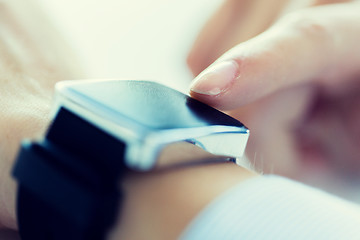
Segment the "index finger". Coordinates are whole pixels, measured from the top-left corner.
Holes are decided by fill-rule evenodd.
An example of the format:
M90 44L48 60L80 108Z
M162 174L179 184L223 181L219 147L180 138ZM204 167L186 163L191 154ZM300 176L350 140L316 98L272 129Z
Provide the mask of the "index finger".
M344 79L350 79L360 71L360 51L358 47L360 28L359 2L352 2L311 8L287 15L271 28L259 36L239 45L226 53L198 76L192 84L190 92L192 96L215 107L224 110L234 109L243 105L261 98L284 88L311 82L328 86L343 83Z

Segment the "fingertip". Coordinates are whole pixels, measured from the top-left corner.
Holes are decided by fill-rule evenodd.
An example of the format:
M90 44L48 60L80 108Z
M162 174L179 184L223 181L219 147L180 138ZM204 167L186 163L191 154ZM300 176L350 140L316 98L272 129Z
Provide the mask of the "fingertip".
M195 92L190 89L189 93L191 97L200 101L206 104L215 108L221 108L221 105L220 105L217 97L215 96L211 96L204 94L200 94L202 93Z
M233 60L227 60L215 63L198 75L191 84L189 92L192 97L201 101L211 106L221 110L227 110L232 108L234 104L238 102L238 99L233 97L233 87L239 75L239 67L237 62Z
M229 92L216 95L211 95L203 94L190 90L189 93L191 97L200 101L212 107L221 111L230 111L235 109L243 105L243 100L235 97L233 95L230 90Z

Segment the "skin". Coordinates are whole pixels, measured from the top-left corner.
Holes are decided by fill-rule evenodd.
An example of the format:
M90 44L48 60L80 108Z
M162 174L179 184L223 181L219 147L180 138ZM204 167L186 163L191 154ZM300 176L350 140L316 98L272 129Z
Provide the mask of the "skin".
M36 138L42 135L49 121L49 113L54 84L61 79L73 78L80 75L74 67L76 63L68 59L74 59L66 44L61 38L38 7L27 1L14 1L0 2L0 86L0 107L1 111L0 120L0 227L16 229L15 208L15 184L10 175L12 166L20 141L25 138Z
M257 1L235 1L227 0L208 23L200 34L189 55L188 62L190 67L195 75L201 72L192 84L190 92L193 97L228 113L245 123L251 130L250 142L247 151L248 157L260 171L280 174L306 182L311 175L325 176L326 181L336 176L350 181L360 172L359 131L359 117L360 83L359 79L360 55L358 46L360 29L359 1L280 1L268 10L275 14L260 15L263 8L253 9ZM233 13L248 9L249 5L258 18L257 23L253 23L247 15ZM238 27L236 31L227 31L227 26L232 29ZM248 28L253 28L253 34L248 34Z
M270 2L261 0L226 0L214 15L207 22L199 34L189 54L187 62L195 77L218 58L233 47L254 37L265 31L284 15L306 8L335 3L341 3L352 2L348 0L275 0Z
M356 3L345 3L309 8L305 6L291 7L297 9L304 9L281 18L283 12L290 12L285 1L279 1L278 6L284 7L271 9L272 13L266 14L267 20L261 20L255 25L260 28L246 30L251 34L244 34L240 41L232 36L232 31L227 31L223 36L229 43L216 42L223 46L213 54L211 59L193 71L199 72L220 55L235 44L245 41L225 54L215 62L228 61L224 69L235 69L234 73L228 72L222 73L217 70L215 64L200 76L193 85L191 95L218 108L227 111L245 122L252 130L250 151L258 152L258 156L268 156L274 164L277 157L282 161L280 165L286 165L285 173L291 174L301 172L305 169L293 167L307 151L299 151L299 144L293 131L307 123L312 123L313 128L324 127L324 120L339 115L337 110L342 111L346 103L354 102L358 95L355 78L360 56L357 51L359 24L358 10L360 6ZM147 174L129 173L124 183L126 194L125 207L113 236L134 239L147 239L151 236L156 239L175 239L194 216L217 195L238 183L258 175L243 168L230 164L211 164L197 167L174 170L156 170ZM49 101L52 95L52 86L58 79L78 78L67 66L60 61L61 57L41 57L57 48L52 46L44 50L51 41L42 42L38 39L30 41L21 41L19 45L33 46L31 42L40 47L25 47L32 50L24 56L17 56L3 48L4 64L1 80L6 98L2 98L2 112L0 125L6 134L1 135L5 147L1 148L0 202L1 200L0 219L1 224L8 228L16 229L14 209L15 185L8 174L19 142L24 137L34 138L42 134L48 122ZM318 133L311 131L303 138L314 140L323 145L326 138L323 130ZM346 133L352 133L351 124L353 113L357 114L356 103L353 108L345 110L349 115ZM219 85L225 75L230 79L231 83L223 92ZM319 165L323 167L324 154L315 150L314 157ZM258 7L262 6L259 1L247 1L252 7L252 15L256 15ZM20 32L12 30L13 36L30 36L23 39L35 39L26 31ZM20 14L11 19L19 19L19 22L29 24L32 17L23 22ZM214 85L216 89L212 93L221 90L220 94L205 94L208 89L212 90ZM207 75L208 82L203 83L203 90L199 86L199 82ZM227 26L226 22L232 21L237 15L233 15L220 26ZM201 56L207 52L212 53L209 49L191 56ZM52 31L41 25L35 25L43 27L18 29L42 29ZM343 103L334 108L334 102L339 103L339 99L344 99ZM136 227L140 222L144 227L140 232ZM238 19L232 29L237 29L236 24L244 20ZM169 160L177 153L171 151ZM327 0L316 4L329 4ZM35 24L43 24L47 21L40 21ZM278 141L272 140L275 133ZM270 151L275 146L278 151ZM273 128L260 128L269 125ZM240 30L235 36L242 35ZM11 21L4 21L7 25ZM210 76L217 76L215 80ZM353 99L346 99L352 95Z
M178 168L170 170L156 170L146 174L134 173L128 176L123 184L126 196L124 204L116 227L111 239L177 239L182 232L193 218L208 204L220 194L233 186L253 177L259 176L255 173L244 168L228 162L229 163L217 163L200 165L193 167ZM173 151L166 157L169 163L172 161L174 156L183 154L181 148ZM199 151L190 147L187 151L196 155ZM141 225L141 231L138 230Z
M10 174L15 157L22 139L26 138L35 139L43 135L49 123L49 115L53 94L54 84L60 80L82 78L78 63L69 61L75 59L70 51L66 48L66 44L54 30L38 7L27 1L14 0L0 4L0 57L0 78L1 90L0 107L1 111L0 120L0 229L17 229L15 209L16 185ZM156 239L172 239L179 235L193 217L217 195L243 180L256 176L256 174L232 163L208 164L184 168L163 170L159 168L184 160L173 157L181 155L190 161L193 157L204 159L213 157L196 147L188 145L177 145L165 150L160 159L158 169L146 174L129 173L123 184L126 195L124 211L120 216L119 222L113 233L114 238L141 239L150 234ZM139 221L143 222L144 231L139 231L136 227ZM7 238L8 233L0 231L0 238ZM164 231L162 227L165 222L168 227ZM148 198L156 193L158 197ZM164 205L168 206L165 213ZM146 198L146 204L141 203ZM153 227L150 223L157 223ZM182 155L185 150L186 156Z

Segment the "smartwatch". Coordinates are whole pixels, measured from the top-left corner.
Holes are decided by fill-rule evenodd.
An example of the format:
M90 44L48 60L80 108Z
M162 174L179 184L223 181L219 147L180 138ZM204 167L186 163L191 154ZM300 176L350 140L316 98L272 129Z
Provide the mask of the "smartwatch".
M126 171L148 171L156 167L158 158L163 149L173 143L184 142L195 145L212 154L234 159L243 156L249 134L249 130L239 121L178 91L157 83L148 81L102 80L79 80L61 82L57 84L51 123L44 137L35 141L24 140L14 165L13 174L18 184L17 205L17 217L20 235L22 240L105 240L115 221L125 196L119 184Z

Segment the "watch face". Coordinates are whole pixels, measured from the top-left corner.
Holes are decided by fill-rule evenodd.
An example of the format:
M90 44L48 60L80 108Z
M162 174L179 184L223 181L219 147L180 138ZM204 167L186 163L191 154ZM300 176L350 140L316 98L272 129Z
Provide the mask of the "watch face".
M171 143L179 141L187 141L199 146L207 151L216 154L230 156L242 156L248 136L248 129L239 121L180 92L157 83L146 81L100 80L96 81L92 80L83 81L70 81L62 82L57 85L57 109L64 107L103 130L127 143L128 161L132 165L141 160L148 168L153 162L162 147Z
M153 82L141 81L103 81L83 82L79 81L72 84L65 84L60 88L62 93L68 98L75 102L80 103L85 107L94 112L101 114L107 113L109 120L115 121L119 119L127 118L128 120L151 129L162 129L185 128L201 127L211 125L224 125L242 127L244 126L240 122L186 95L175 90Z

